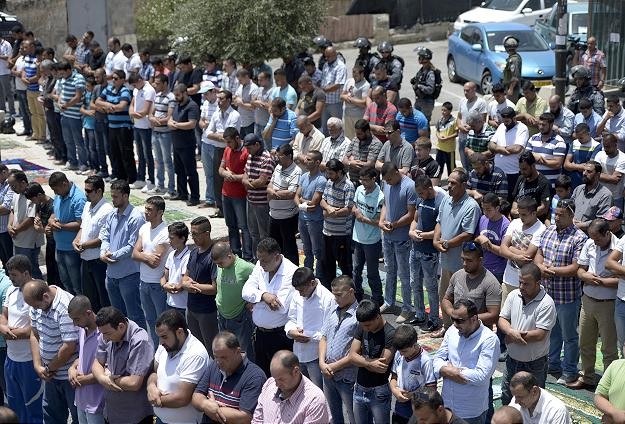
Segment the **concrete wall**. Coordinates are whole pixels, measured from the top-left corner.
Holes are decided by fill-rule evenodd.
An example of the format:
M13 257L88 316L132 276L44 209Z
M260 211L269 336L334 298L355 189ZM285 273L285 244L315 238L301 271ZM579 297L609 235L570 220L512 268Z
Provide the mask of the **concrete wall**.
M7 0L7 12L16 16L28 30L32 30L37 38L46 46L55 46L59 43L62 46L68 33L68 24L66 4L66 0Z

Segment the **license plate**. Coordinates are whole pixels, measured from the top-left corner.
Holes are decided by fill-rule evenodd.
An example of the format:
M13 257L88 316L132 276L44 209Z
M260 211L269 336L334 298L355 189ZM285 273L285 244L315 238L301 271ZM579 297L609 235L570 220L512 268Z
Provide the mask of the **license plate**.
M532 81L535 87L542 87L553 84L551 80L540 80L538 81Z

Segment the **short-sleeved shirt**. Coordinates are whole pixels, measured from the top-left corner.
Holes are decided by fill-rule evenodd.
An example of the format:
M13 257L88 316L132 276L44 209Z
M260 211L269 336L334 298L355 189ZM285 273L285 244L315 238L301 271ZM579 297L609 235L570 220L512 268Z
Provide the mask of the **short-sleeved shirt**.
M490 141L493 134L493 132L486 123L483 129L479 132L472 130L467 134L466 143L466 147L472 150L477 153L483 153L488 151L488 145Z
M408 206L415 206L417 202L417 197L414 183L408 176L403 176L398 184L392 185L385 183L383 188L386 214L384 219L389 222L394 222L398 220L408 212ZM384 234L385 239L396 241L408 241L409 225L395 228L391 231Z
M154 89L149 82L144 82L142 89L136 88L133 91L134 107L134 111L138 112L144 109L146 102L154 102L156 94ZM133 124L135 128L143 129L147 129L151 128L151 124L149 121L148 116L144 116L143 118L137 119L135 117Z
M441 224L441 240L450 240L460 234L465 233L473 234L481 216L481 211L479 206L475 200L466 194L455 203L451 196L447 196L441 203L436 223ZM462 249L461 245L450 249L445 253L441 253L441 266L443 270L454 272L462 268L462 261L460 256Z
M321 87L324 88L334 85L339 85L339 89L326 94L326 104L335 104L340 103L340 95L342 92L342 87L346 81L346 65L337 57L332 63L328 62L325 63L322 70L322 76Z
M272 175L270 183L274 191L287 190L292 192L296 192L301 174L300 168L293 162L289 167L283 169L282 165L277 165ZM273 199L269 201L270 215L273 219L286 219L298 214L299 210L293 199Z
M616 172L620 173L623 176L617 184L601 183L612 192L613 199L623 199L623 194L625 182L625 154L619 150L617 150L618 154L613 157L609 157L604 150L600 150L595 157L595 160L602 165L602 172L612 176Z
M324 193L327 181L323 173L319 172L313 176L310 175L310 171L305 173L300 176L299 185L301 189L301 198L306 201L310 201L316 193ZM300 219L307 221L323 221L323 211L319 205L318 205L310 212L304 209L300 209Z
M274 89L273 87L266 88L262 87L258 87L253 96L253 100L258 100L264 103L270 103L272 93ZM260 126L264 128L269 120L270 115L267 109L260 107L256 107L254 111L255 120L255 124Z
M343 88L343 92L348 92L354 99L363 99L367 97L370 86L369 82L364 77L361 81L357 82L352 78L349 78ZM344 117L362 118L363 114L365 111L366 106L358 106L348 102L344 102Z
M488 238L491 243L496 246L500 246L510 223L507 217L503 216L497 221L492 221L482 214L479 222L477 230L478 235L482 235ZM499 256L488 250L484 250L484 267L492 272L496 276L500 278L504 273L507 261L505 257Z
M349 147L346 153L346 157L352 157L357 160L369 162L371 161L375 164L383 145L381 141L376 137L372 135L371 139L360 140L356 137L353 138ZM359 183L359 170L353 167L349 167L349 177L352 182Z
M10 328L24 328L31 325L30 318L30 306L24 301L23 294L20 288L12 286L7 289L2 307L8 310L7 322ZM30 347L30 339L20 339L14 340L6 339L7 351L7 357L15 362L27 362L32 361L32 353Z
M462 98L459 103L459 113L461 116L462 120L466 122L466 120L469 116L471 112L476 112L480 114L485 116L487 115L488 109L486 102L481 98L476 96L476 100L470 101L466 98ZM458 138L465 138L466 140L467 134L465 133L460 133Z
M524 224L518 217L510 223L503 237L510 236L510 246L518 249L524 251L529 247L530 243L536 246L540 243L540 238L546 227L539 219L534 224L525 229L523 228ZM520 264L515 261L508 259L504 273L503 281L507 284L515 287L519 287L519 269L524 264Z
M55 195L53 204L54 212L57 219L63 224L81 221L86 198L85 193L72 182L70 189L66 196ZM56 230L53 233L56 244L56 249L62 251L73 251L72 243L78 231Z
M497 146L505 148L510 146L519 145L525 148L529 135L527 126L521 122L517 122L512 128L508 129L504 124L500 124L493 135L491 139ZM501 169L507 174L519 174L519 163L518 158L521 153L505 155L497 153L494 159L495 166ZM509 187L510 191L514 187Z
M481 194L492 193L503 199L507 198L508 192L507 174L499 168L493 165L487 164L487 169L486 173L482 175L478 175L475 169L471 170L469 174L469 180L467 186L468 189L475 190Z
M336 159L342 162L346 155L351 143L351 141L345 137L342 132L338 137L334 138L330 137L326 137L323 142L320 151L322 155L322 163L325 164L332 159Z
M172 119L177 122L185 123L194 120L198 123L200 116L199 105L190 99L184 104L176 102L172 115ZM171 131L174 146L177 144L181 145L195 146L196 141L195 136L195 129L184 130L176 129Z
M369 122L374 125L383 126L390 120L395 118L398 112L396 107L390 102L386 102L386 106L379 107L376 102L371 102L365 110L363 118ZM385 135L377 135L378 139L382 142L387 141L388 137Z
M549 350L550 340L550 333L556 322L556 309L552 298L541 287L539 292L533 299L526 303L518 289L513 290L507 297L499 315L509 321L512 328L519 331L529 331L537 329L541 329L547 332L546 337L539 341L528 342L525 346L519 343L512 343L507 345L508 353L512 359L522 362L529 362L547 356Z
M529 182L525 177L521 176L518 179L512 195L513 199L519 199L528 196L534 198L538 205L545 204L548 209L552 192L552 186L548 179L543 174L539 173L537 178ZM539 218L547 218L546 214L543 216L539 216Z
M625 410L625 390L622 389L625 385L625 359L617 359L611 363L605 371L597 386L595 393L609 400L610 404L615 408L621 410Z
M114 105L118 105L123 101L128 102L124 110L112 112L107 114L109 128L132 128L132 122L129 113L129 107L132 95L130 91L126 86L116 89L112 84L110 84L101 91L99 98Z
M316 106L317 102L325 103L326 99L326 94L319 88L315 88L310 92L306 93L302 92L297 107L299 110L299 114L302 115L308 116L316 111ZM315 127L320 128L321 126L321 116L313 122L311 122Z
M526 149L528 151L539 154L548 160L565 157L567 150L567 146L564 140L558 135L552 133L551 137L547 140L543 142L541 134L536 134L530 137ZM556 182L555 181L562 171L560 167L556 168L548 167L547 165L536 163L536 169L548 179L552 185Z
M86 202L83 208L81 219L81 235L80 242L83 243L86 241L98 238L102 226L106 223L108 216L113 210L113 206L103 198L95 205L92 205L91 202ZM80 255L82 260L94 260L100 258L100 251L99 247L85 249Z
M546 100L537 95L535 101L529 105L527 104L527 100L525 97L521 97L518 101L515 107L517 114L527 113L537 119L543 113L548 112L548 105ZM538 127L528 125L529 136L531 136L539 132Z
M422 198L417 196L416 203L417 230L425 232L433 231L436 225L436 221L439 211L440 206L444 198L447 197L447 193L440 187L434 187L435 194L434 198L425 200ZM413 242L413 249L418 252L433 254L438 252L434 247L431 239L424 239L419 242Z
M165 266L168 272L168 282L178 284L176 285L181 286L182 278L186 273L190 251L186 245L181 252L177 253L174 249L168 255ZM188 292L183 290L178 293L167 293L167 305L180 309L186 309L187 305Z
M429 124L427 119L422 112L412 107L412 113L406 117L400 111L396 115L396 120L399 122L401 135L405 140L412 144L419 138L419 131L425 130L429 130Z
M88 335L86 328L79 328L79 344L78 364L77 371L81 374L89 375L92 371L92 366L95 360L100 332L97 328ZM75 404L78 409L91 414L96 414L101 413L104 406L104 387L98 384L89 384L75 388Z
M371 192L367 193L363 185L359 186L355 191L354 200L354 204L366 218L373 219L380 214L384 201L384 196L382 191L377 184ZM367 245L377 243L381 240L381 231L378 225L374 226L355 220L353 230L352 239L358 243Z
M196 67L188 72L179 72L177 82L180 82L186 85L187 88L197 85L201 84L203 77L203 71L201 67ZM202 95L198 93L190 96L191 100L195 103L199 105L201 103L201 99Z
M39 63L36 57L37 56L23 55L24 67L24 71L26 78L31 78L37 75ZM32 92L39 92L39 85L37 81L34 82L31 82L27 84L26 90Z
M437 379L434 374L432 362L431 358L425 350L421 349L421 353L416 357L409 361L398 352L395 353L392 368L392 372L397 375L397 387L408 392L414 392L428 385L436 384ZM395 405L395 413L405 418L410 418L413 413L410 402L401 402L396 400Z
M85 92L85 78L74 69L69 77L61 80L60 104L63 104L68 102L75 96L77 91ZM82 97L79 101L73 105L62 111L61 115L64 117L74 119L81 119L80 109L83 104Z
M250 180L254 180L263 176L267 176L267 181L271 180L274 170L274 163L270 153L266 150L263 150L255 155L249 155L245 167L245 172ZM267 197L267 191L265 186L261 188L247 189L247 199L250 204L265 204L268 202Z
M326 341L326 349L325 362L329 364L336 362L345 357L349 352L355 333L359 326L356 316L357 300L343 311L337 306L328 317L321 331L322 336ZM335 372L332 378L336 381L347 381L351 383L355 382L357 371L357 367L350 365Z
M229 268L218 268L216 280L217 284L217 290L216 303L219 314L226 319L233 319L240 315L245 309L246 303L241 296L242 290L245 283L251 274L255 265L237 256L234 262Z
M284 88L280 88L279 86L274 87L271 93L270 98L272 100L279 97L283 99L286 103L288 109L288 105L293 105L293 109L297 103L297 94L295 90L292 86L288 85Z
M457 125L457 120L451 114L448 119L440 118L436 125L436 129L438 133L443 136L447 137L458 132ZM437 141L437 145L438 149L444 152L454 152L456 148L456 136L452 139L440 140L439 138Z
M452 303L460 299L471 299L475 304L479 313L487 312L487 306L499 306L501 303L501 285L495 276L487 269L483 267L481 272L476 278L471 278L464 269L460 269L451 276L445 296L453 300Z
M296 121L297 117L293 111L287 108L283 114L277 120L270 137L271 139L271 148L276 149L282 145L290 143L295 137L298 132L296 125ZM269 128L273 122L274 118L271 115L265 129Z
M605 214L612 205L612 193L599 182L597 186L589 190L586 190L586 184L579 185L574 188L571 197L575 204L575 210L574 219L578 220L584 223L590 224L591 221Z
M348 207L350 210L353 205L354 191L353 183L344 175L337 183L329 180L326 183L322 198L329 206L340 209ZM339 217L326 217L323 222L323 234L329 236L342 236L349 235L352 231L352 224L351 226L352 217L351 213L347 215Z
M15 194L12 199L11 209L13 212L13 222L9 223L12 225L17 225L30 218L35 218L36 214L36 205L27 199L23 193L21 194ZM34 227L31 227L24 231L17 233L13 238L13 244L17 247L30 248L41 247L44 243L44 235L35 231Z
M49 309L44 311L40 309L30 308L30 316L31 324L36 330L39 336L39 350L43 364L47 364L55 357L64 343L71 342L78 343L78 331L68 313L68 306L73 296L61 288L54 286L49 286L56 289L55 296ZM53 378L57 380L68 380L68 370L77 356L77 352L74 352L69 360L64 364L58 368Z
M229 407L243 411L252 415L255 409L264 384L266 380L266 376L260 367L243 357L241 364L231 375L225 377L214 360L209 363L196 387L195 392L208 396L208 392L212 393L216 400L223 403ZM202 423L213 424L218 424L205 415L202 417Z
M249 154L243 146L240 146L240 148L236 150L231 149L230 147L226 147L223 154L222 162L225 166L223 167L236 175L243 175ZM242 199L246 197L247 193L246 189L241 182L223 180L222 193L225 196L232 198Z
M250 82L246 85L240 84L233 95L241 99L245 103L251 103L253 94L255 93L258 87L254 82ZM255 120L255 115L254 109L246 109L242 107L239 107L238 111L241 117L241 126L244 127L254 124Z
M167 115L170 108L172 109L176 106L176 102L173 93L169 92L158 92L154 98L154 117L160 119L164 119ZM161 125L153 127L153 131L161 133L170 132L171 128L166 124Z
M587 268L589 272L600 277L612 277L613 273L605 268L605 264L608 257L616 247L619 241L618 237L612 234L610 244L604 251L601 247L596 245L594 241L590 238L586 241L583 247L578 260L578 264ZM616 298L617 288L612 287L598 286L590 284L583 284L583 293L592 298L602 300L609 299L611 300Z
M190 278L199 283L204 284L211 283L216 280L217 274L217 266L213 261L210 248L203 252L199 252L199 248L194 248L190 253L187 268L187 272ZM215 295L208 295L197 293L189 293L187 300L187 307L189 311L197 313L211 313L217 310Z
M241 118L239 112L230 106L224 111L207 101L203 105L205 108L205 116L209 119L209 123L203 133L204 142L210 145L225 149L226 145L225 141L220 141L206 137L210 133L223 133L227 127L233 127L240 131L241 125ZM210 110L213 110L212 115L209 116Z
M429 155L426 159L420 160L416 156L410 171L410 174L413 179L420 175L426 175L428 178L433 179L440 178L442 173L442 169L436 160Z
M122 340L118 342L106 341L101 334L98 340L98 349L95 358L110 371L111 375L124 376L145 376L142 386L136 391L124 391L120 392L105 390L105 401L104 416L110 422L139 422L154 412L147 398L147 375L150 373L154 356L154 350L147 332L131 320L127 320L127 327L126 332Z
M415 153L414 149L410 143L403 139L402 140L400 146L393 146L390 140L387 140L383 145L378 156L378 161L384 162L391 162L399 169L406 168L410 169L415 159Z
M142 251L146 253L153 253L158 246L166 245L166 248L162 255L161 261L157 267L153 268L144 262L140 262L140 278L143 283L159 284L165 267L165 258L168 256L170 248L168 227L166 222L162 222L152 229L151 223L147 222L139 228L139 236L142 242Z
M0 184L0 205L8 210L12 209L11 208L12 200L15 194L10 187L7 180L4 183ZM5 214L0 216L0 233L7 233L8 229L9 214Z
M395 328L386 321L384 327L378 331L374 333L368 331L364 331L360 325L357 328L354 335L354 339L361 341L361 355L367 359L377 359L382 357L385 349L388 349L394 352L393 343L392 343L395 332ZM393 363L391 360L385 373L374 373L363 367L358 367L357 379L357 383L361 386L369 388L387 385Z

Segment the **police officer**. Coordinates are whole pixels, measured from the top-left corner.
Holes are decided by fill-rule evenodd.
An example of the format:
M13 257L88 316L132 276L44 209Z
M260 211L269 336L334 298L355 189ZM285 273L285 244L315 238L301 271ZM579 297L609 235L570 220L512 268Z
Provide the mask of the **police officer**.
M436 79L434 67L431 62L433 55L431 50L427 48L418 48L417 53L418 61L421 67L414 78L410 81L413 87L416 96L415 107L421 111L426 117L430 121L435 102L436 96L435 92L436 86Z
M326 62L324 55L324 53L327 47L333 46L332 42L322 35L319 35L313 38L313 42L316 47L315 53L321 53L321 56L319 60L318 65L319 70L322 70ZM337 59L343 61L341 62L346 63L344 56L339 52L337 55Z
M404 60L400 57L392 54L394 49L392 44L387 41L383 41L378 45L377 49L381 56L380 62L386 65L389 78L393 80L400 89L403 75ZM370 74L370 78L374 79L374 75Z
M507 95L508 99L516 104L521 94L520 83L522 76L522 58L517 52L519 41L515 36L506 36L503 43L505 49L508 54L508 58L506 60L506 65L503 72L503 83L507 90Z
M598 90L590 84L591 77L589 69L582 65L572 67L571 74L574 79L576 87L571 96L567 105L567 108L575 114L579 113L579 101L584 98L589 100L593 106L593 110L600 115L605 114L604 96L601 91Z
M359 54L357 58L355 64L363 67L364 71L365 78L370 82L370 76L373 72L375 65L380 62L380 56L376 53L370 53L371 45L370 41L365 37L358 37L352 46L359 48Z

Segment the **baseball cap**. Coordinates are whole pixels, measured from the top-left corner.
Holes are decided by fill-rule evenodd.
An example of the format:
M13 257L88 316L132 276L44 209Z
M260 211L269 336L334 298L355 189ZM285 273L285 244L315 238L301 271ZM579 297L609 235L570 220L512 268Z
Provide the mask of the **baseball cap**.
M515 116L516 116L516 112L513 108L508 106L508 107L503 108L500 113L500 114L502 117L511 118Z
M259 137L255 134L251 133L246 135L243 140L243 145L246 146L253 145L257 143L261 143L262 144L263 142L260 137Z
M216 88L214 84L210 81L203 81L200 86L200 88L198 91L199 94L203 94L207 92Z
M623 217L623 213L621 209L615 206L612 206L604 215L600 216L606 220L611 221L624 218Z

